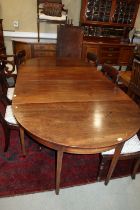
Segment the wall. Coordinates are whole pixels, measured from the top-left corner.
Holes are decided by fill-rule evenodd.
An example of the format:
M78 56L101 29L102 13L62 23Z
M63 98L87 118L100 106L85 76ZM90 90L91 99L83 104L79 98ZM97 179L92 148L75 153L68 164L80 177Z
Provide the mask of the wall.
M29 32L37 32L37 19L36 21L37 0L0 0L0 16L3 20L3 29L6 31ZM65 6L68 10L69 19L73 19L73 24L78 26L79 22L81 4L81 0L63 0L63 2ZM57 33L56 32L56 25L42 23L41 26L41 32ZM11 52L12 45L10 40L7 36L5 39L6 48L8 52ZM140 8L136 19L135 26L138 29L140 29ZM19 28L14 29L13 25L13 21L18 19L19 23Z
M11 31L16 29L13 26L13 22L14 20L18 20L19 22L19 28L15 30L17 31L32 32L36 32L37 30L36 18L37 10L37 0L0 0L0 17L4 19L3 22L3 26L4 30L9 30ZM67 7L69 16L70 20L72 18L75 26L79 24L80 9L81 5L81 0L64 0L62 1L64 4L66 9ZM42 32L56 32L56 25L42 23L41 26L42 26L41 29Z

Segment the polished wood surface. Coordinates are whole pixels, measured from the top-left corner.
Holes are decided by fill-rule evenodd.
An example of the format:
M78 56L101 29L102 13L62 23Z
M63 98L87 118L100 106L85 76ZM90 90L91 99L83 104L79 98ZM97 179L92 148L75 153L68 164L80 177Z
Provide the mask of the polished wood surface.
M71 60L71 65L66 65L65 59L60 61L53 62L46 58L40 58L36 59L28 60L20 69L17 80L15 94L12 107L16 118L21 125L39 142L58 151L57 163L56 192L58 195L59 189L61 168L62 164L63 152L83 154L92 154L108 150L115 147L116 149L116 154L113 165L115 167L120 151L121 147L125 141L136 133L140 126L140 111L135 103L131 99L94 67L81 64L75 66L73 60ZM107 177L106 183L108 183L112 173L112 168Z
M130 82L131 76L131 71L123 71L119 73L119 80L127 87L128 87Z

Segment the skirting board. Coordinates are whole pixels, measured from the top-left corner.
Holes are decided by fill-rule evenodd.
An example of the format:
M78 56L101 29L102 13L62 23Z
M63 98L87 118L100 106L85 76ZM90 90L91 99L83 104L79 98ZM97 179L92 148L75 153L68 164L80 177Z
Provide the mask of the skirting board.
M14 37L19 38L37 38L37 33L35 32L25 32L11 31L4 31L4 37L9 37L16 38ZM55 39L57 38L57 34L55 33L40 33L40 38Z

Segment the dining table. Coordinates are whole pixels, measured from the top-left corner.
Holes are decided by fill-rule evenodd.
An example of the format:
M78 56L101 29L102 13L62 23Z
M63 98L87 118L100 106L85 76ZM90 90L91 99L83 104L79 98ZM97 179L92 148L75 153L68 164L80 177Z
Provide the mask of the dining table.
M56 170L56 187L55 191L58 195L61 185L61 173L64 153L83 154L95 154L115 148L115 152L106 178L105 183L107 185L112 175L120 155L124 143L131 137L136 134L140 127L140 111L137 105L123 91L104 75L93 65L81 60L77 60L73 58L56 58L42 57L28 60L19 68L12 105L13 112L19 124L25 132L32 136L34 140L45 146L53 149L57 151Z

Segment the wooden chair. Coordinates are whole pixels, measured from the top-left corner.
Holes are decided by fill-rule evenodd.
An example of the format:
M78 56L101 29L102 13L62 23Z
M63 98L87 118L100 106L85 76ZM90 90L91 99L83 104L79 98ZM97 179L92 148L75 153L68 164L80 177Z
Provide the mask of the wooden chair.
M107 64L103 64L103 65L101 70L103 74L111 80L112 80L113 83L117 83L118 78L118 74L119 74L118 70L111 66L112 65Z
M135 135L127 141L126 141L122 150L121 155L119 160L123 160L130 159L136 160L136 159L140 158L140 142L139 135L140 131ZM102 152L100 155L100 164L98 176L98 180L99 182L102 178L102 175L104 170L106 166L106 163L112 159L113 158L114 150L108 150L110 151ZM118 81L118 76L119 72L113 67L107 64L104 64L102 68L102 70L103 74L104 74L115 83L119 82ZM133 173L134 174L136 173L137 167Z
M140 98L140 61L136 60L134 60L132 68L132 70L130 82L128 88L128 95L133 98L133 99L137 101L138 98ZM140 104L139 101L138 103Z
M18 70L19 67L25 60L26 53L25 50L21 50L19 51L15 54L11 55L8 55L0 54L0 70L1 74L3 70L3 75L4 73L7 79L9 78L13 78L14 79L14 83L12 84L13 86L16 81Z
M37 25L38 37L38 41L40 41L40 23L43 22L54 24L66 24L67 22L68 9L64 9L64 5L62 4L62 0L37 0Z
M121 161L122 160L133 160L134 162L140 158L140 143L139 134L134 135L133 137L126 141L122 150L121 153L119 160ZM104 171L106 167L107 162L112 160L114 152L114 149L104 152L103 151L100 155L100 164L98 176L98 181L101 181L103 178ZM135 174L137 169L136 167L135 172L133 169L132 177L135 177Z
M81 59L82 48L83 38L83 31L80 27L76 26L66 25L59 25L57 29L57 42L56 53L57 57L68 57Z
M10 144L10 134L11 130L19 130L20 135L21 145L23 156L26 156L25 146L24 139L24 131L22 127L20 126L19 125L14 116L12 110L12 106L6 104L4 98L5 100L5 96L4 93L1 97L1 102L3 102L5 108L5 112L3 113L0 112L0 121L3 128L5 139L5 144L4 151L5 153L8 149Z
M92 63L93 65L97 67L99 63L97 56L97 55L91 52L87 52L87 58L88 62Z
M20 135L22 150L24 157L26 154L25 150L24 137L24 130L20 127L13 114L11 105L12 103L12 99L14 95L14 87L9 87L7 80L7 73L9 77L10 77L14 70L15 66L18 67L23 61L24 60L23 52L18 54L19 55L13 58L16 58L15 62L12 61L12 62L5 59L5 56L0 58L0 73L1 91L0 95L1 101L2 102L3 102L5 109L5 113L0 113L0 121L2 125L4 131L5 137L5 146L4 151L5 153L8 149L10 142L10 131L13 130L18 130L20 131ZM10 65L10 71L8 68Z
M8 104L12 104L11 103L14 92L14 87L16 80L18 69L21 64L25 61L25 52L26 51L22 50L15 55L5 56L7 55L1 55L0 58L0 79L1 89L3 93L3 94L7 96L7 100ZM9 85L9 84L7 80L9 80L7 79L13 77L14 77L14 83L11 85ZM7 59L10 57L11 58L12 56L13 60L12 61Z
M1 91L1 95L3 95L4 93L7 104L11 104L12 103L12 99L14 94L15 87L13 86L14 87L9 86L9 85L6 78L4 74L0 74L0 79Z

